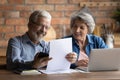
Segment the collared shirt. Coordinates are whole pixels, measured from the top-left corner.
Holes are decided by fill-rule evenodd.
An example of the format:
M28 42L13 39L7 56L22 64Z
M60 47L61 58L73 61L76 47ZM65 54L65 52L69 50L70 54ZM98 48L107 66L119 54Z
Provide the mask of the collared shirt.
M47 53L49 52L49 48L48 43L42 40L39 41L39 44L34 44L29 38L27 34L27 33L21 36L18 36L10 39L8 43L7 52L6 54L7 58L7 69L18 69L16 68L25 69L30 69L32 66L32 62L33 64L34 56L37 54L35 53L42 52Z
M78 58L78 62L80 60L89 60L89 59L85 52L81 51L80 51L79 55L80 54Z
M89 57L91 49L102 48L108 48L108 47L105 43L102 38L91 34L87 34L86 38L87 37L86 39L88 40L88 43L85 48L85 51L88 57ZM76 44L76 40L73 38L72 34L71 36L68 36L64 38L72 37L72 44L73 52L76 52L78 54L78 58L80 54L80 49L77 43ZM74 68L77 66L74 64L70 66L72 67L70 68Z

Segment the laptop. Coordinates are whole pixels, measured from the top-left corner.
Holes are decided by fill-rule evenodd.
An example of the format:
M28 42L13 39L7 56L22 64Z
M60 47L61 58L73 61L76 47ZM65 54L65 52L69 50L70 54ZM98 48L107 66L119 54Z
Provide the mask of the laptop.
M109 48L105 49L92 49L89 57L88 67L79 67L79 69L90 72L93 71L106 71L119 70L120 68L120 48Z

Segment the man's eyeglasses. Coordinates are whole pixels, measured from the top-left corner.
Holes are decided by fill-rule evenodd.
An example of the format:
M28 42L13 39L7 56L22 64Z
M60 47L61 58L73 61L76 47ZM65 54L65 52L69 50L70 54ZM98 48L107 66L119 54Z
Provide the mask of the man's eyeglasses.
M46 27L44 28L48 30L50 27L51 26L48 26L41 24L31 21L33 24L41 28L44 27Z

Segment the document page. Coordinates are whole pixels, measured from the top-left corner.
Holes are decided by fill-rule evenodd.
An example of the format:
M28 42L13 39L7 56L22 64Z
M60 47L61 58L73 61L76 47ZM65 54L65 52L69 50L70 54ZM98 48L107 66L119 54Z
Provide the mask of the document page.
M36 75L41 74L39 71L35 70L25 70L21 72L20 75Z
M60 72L58 71L64 71L68 72L70 68L70 64L72 64L68 61L67 60L65 57L68 53L72 52L72 38L65 38L67 39L62 39L54 40L50 41L50 50L49 57L52 57L52 60L49 61L47 67L46 72L58 72L56 71Z

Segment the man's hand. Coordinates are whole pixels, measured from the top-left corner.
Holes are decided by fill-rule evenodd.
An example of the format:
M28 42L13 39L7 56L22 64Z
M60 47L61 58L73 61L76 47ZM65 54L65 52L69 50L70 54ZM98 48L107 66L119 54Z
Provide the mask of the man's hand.
M76 62L77 58L77 54L74 52L70 52L72 53L68 53L66 56L66 58L69 62L74 63Z
M38 69L43 67L47 65L49 60L53 59L48 57L50 56L46 57L41 57L40 59L39 54L36 54L35 58L34 59L33 68L34 68Z

